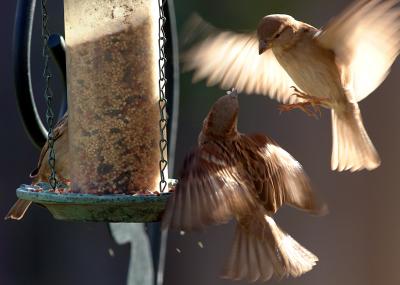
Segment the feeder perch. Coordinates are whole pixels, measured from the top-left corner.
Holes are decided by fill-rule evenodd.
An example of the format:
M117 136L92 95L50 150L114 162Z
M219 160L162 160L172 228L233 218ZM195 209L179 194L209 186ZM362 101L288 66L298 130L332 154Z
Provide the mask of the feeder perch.
M53 55L66 76L68 107L68 177L62 177L57 171L57 155L53 130L56 120L53 115L50 82L46 80L45 96L47 100L48 134L40 120L32 95L29 62L30 39L35 1L19 0L15 37L16 54L15 63L17 80L21 79L25 86L17 87L18 102L24 123L31 138L38 147L48 141L48 161L51 173L48 181L40 181L33 185L21 185L16 192L19 199L28 200L46 207L56 219L76 221L120 222L150 222L159 221L170 191L175 187L176 181L168 178L168 158L174 155L175 132L177 121L177 65L172 56L176 54L176 46L172 45L175 29L171 24L165 25L168 6L161 0L117 0L113 1L93 0L64 0L65 30L65 56L62 38L59 45L49 45L49 34L46 21L42 22L45 62L48 60L48 52L53 50ZM46 63L43 75L51 75ZM48 16L42 1L42 14ZM72 182L61 186L59 182L65 180Z
M159 221L170 193L162 193L158 196L154 195L126 195L122 194L106 195L81 194L77 193L60 194L52 192L51 184L45 183L39 183L33 186L31 185L21 185L17 190L17 197L20 199L28 200L46 207L55 219L71 221L104 222L131 222L135 223L154 222ZM170 189L175 187L175 181L171 180L169 184Z

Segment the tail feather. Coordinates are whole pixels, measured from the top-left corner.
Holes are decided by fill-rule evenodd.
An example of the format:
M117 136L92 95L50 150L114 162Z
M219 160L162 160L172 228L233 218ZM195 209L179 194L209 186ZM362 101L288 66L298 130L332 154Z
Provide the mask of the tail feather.
M262 242L258 242L256 238L254 236L253 238L253 243L255 243L254 247L257 254L258 260L257 258L258 264L258 265L256 269L260 272L260 281L265 282L267 281L273 276L274 272L274 267L269 257L270 253L270 251L269 247L266 247Z
M251 282L260 281L268 281L272 276L274 272L273 266L270 258L269 257L269 250L262 241L257 239L255 236L248 233L238 224L236 231L234 240L231 252L221 277L228 279L237 280L246 279Z
M332 109L332 120L333 142L331 165L332 170L345 171L343 170L358 171L364 169L372 170L376 168L380 165L380 159L378 154L367 133L363 124L361 114L358 106L355 102L347 105L346 110L339 113Z
M270 227L273 233L280 258L286 271L282 277L290 275L294 277L297 277L311 270L318 260L319 258L302 246L289 235L280 229L272 218L266 215L266 220Z
M7 220L11 219L16 220L21 220L24 216L27 210L31 204L33 202L29 201L20 199L18 199L12 207L7 214L4 219Z
M262 226L254 224L248 227L244 227L240 225L237 226L235 237L231 253L225 267L222 277L235 280L242 279L246 279L251 282L260 281L268 281L274 274L279 278L290 276L297 277L311 270L318 260L316 256L303 247L287 234L280 229L271 217L266 216Z

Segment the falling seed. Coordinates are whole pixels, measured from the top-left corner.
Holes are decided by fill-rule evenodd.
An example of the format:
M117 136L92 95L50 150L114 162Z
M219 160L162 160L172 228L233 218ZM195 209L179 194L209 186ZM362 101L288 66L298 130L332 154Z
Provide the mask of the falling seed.
M178 248L176 248L176 251L179 253L181 253L181 250Z
M185 231L181 230L180 233L181 236L185 235Z
M115 254L112 248L110 248L109 247L108 252L111 257L114 257L115 255Z
M204 244L200 241L198 241L198 243L199 247L203 249L204 248Z

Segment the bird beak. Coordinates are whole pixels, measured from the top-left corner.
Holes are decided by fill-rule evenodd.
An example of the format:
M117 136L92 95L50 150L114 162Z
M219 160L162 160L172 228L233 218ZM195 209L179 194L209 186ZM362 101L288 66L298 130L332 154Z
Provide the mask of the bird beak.
M262 40L260 40L259 43L259 55L263 54L269 47L268 43L266 41Z
M232 88L232 89L226 92L226 94L231 96L232 97L237 98L238 94L237 90L234 88Z

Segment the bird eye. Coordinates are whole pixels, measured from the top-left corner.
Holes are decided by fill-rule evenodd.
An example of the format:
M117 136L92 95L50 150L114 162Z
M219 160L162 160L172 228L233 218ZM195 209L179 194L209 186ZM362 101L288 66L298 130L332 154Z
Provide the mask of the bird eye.
M282 33L277 33L274 38L279 38L281 34Z

